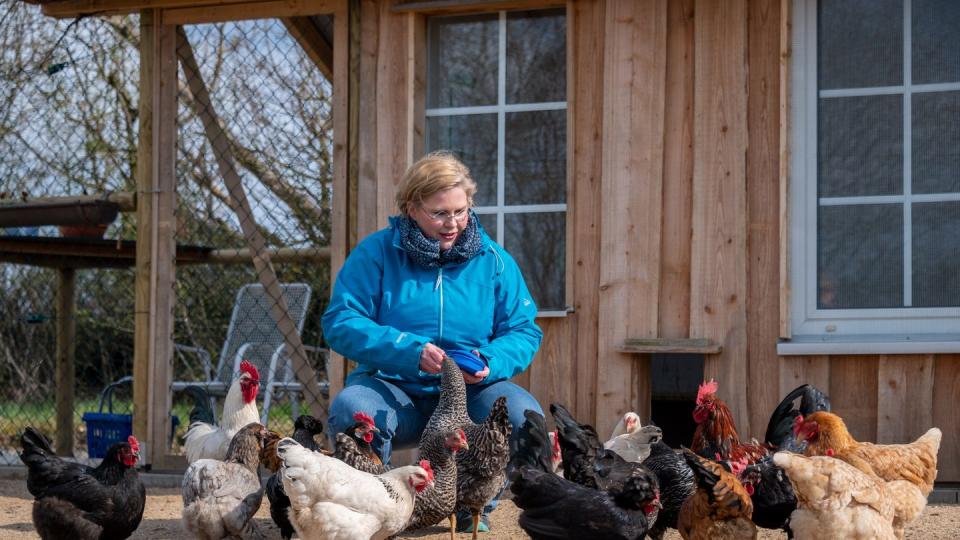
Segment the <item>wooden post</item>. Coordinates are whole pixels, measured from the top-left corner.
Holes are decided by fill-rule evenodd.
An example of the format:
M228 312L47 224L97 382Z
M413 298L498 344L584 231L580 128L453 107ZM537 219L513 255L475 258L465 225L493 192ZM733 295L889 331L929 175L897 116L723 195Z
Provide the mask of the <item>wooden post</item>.
M326 418L326 408L321 400L322 394L315 372L309 364L299 333L291 317L278 280L271 263L270 254L258 229L251 206L245 194L240 176L235 167L227 137L219 120L186 35L182 28L177 28L177 51L196 108L195 112L203 123L206 136L216 156L219 171L229 191L232 202L232 208L236 214L252 257L254 267L268 297L272 300L271 313L280 333L285 337L294 372L303 389L303 394L312 415L318 418Z
M143 10L141 16L140 129L138 143L137 178L137 237L135 291L134 409L133 428L146 454L143 462L163 468L170 426L169 414L171 402L170 388L173 347L173 320L175 257L175 173L176 107L177 76L174 26L158 24L160 17L158 10Z
M58 273L57 310L56 373L56 425L55 450L59 456L73 456L74 410L75 366L75 270L71 268L61 268Z

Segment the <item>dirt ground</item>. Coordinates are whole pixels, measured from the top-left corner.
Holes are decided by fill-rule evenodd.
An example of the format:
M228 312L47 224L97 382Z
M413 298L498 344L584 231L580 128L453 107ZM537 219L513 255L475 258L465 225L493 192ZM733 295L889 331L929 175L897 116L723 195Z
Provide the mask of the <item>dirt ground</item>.
M183 540L183 531L180 521L182 505L178 489L160 488L148 488L148 498L143 522L132 538L153 540L170 539ZM31 523L31 510L32 500L22 480L0 480L0 540L21 540L38 538ZM934 505L928 507L924 515L914 526L907 530L907 538L924 539L950 539L960 537L960 505ZM502 540L527 537L517 524L518 509L506 499L492 516L492 532L480 535L483 540ZM268 502L264 502L257 516L257 523L268 538L280 538L279 532L269 517ZM414 534L406 534L401 537L441 540L449 538L440 527L436 527ZM764 540L785 539L786 535L764 530L759 537ZM681 538L674 530L666 538L673 540ZM457 538L468 539L468 535L462 532Z

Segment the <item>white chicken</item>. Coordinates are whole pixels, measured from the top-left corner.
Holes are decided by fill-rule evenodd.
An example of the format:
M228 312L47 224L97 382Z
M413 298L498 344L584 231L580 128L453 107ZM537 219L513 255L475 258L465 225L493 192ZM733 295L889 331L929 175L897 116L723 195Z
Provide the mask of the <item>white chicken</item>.
M291 502L289 517L299 537L305 540L339 540L384 539L402 531L412 515L416 493L433 486L433 472L428 461L422 460L419 465L395 468L381 475L373 475L353 468L337 459L308 450L290 438L284 438L277 444L277 453L283 464L280 474L284 488Z
M631 427L624 433L614 437L604 443L604 448L613 451L626 461L640 463L650 455L650 446L662 440L662 430L658 427L653 425L641 426L638 419L633 425L627 424Z
M632 411L628 411L620 419L614 429L610 439L611 440L621 435L634 433L641 428L641 423L639 415Z
M260 416L256 403L260 382L260 376L256 367L247 361L242 361L240 367L240 376L232 383L224 400L223 410L219 427L203 422L195 422L190 425L185 437L184 447L188 465L200 459L224 460L232 438L240 429L249 424L260 420Z

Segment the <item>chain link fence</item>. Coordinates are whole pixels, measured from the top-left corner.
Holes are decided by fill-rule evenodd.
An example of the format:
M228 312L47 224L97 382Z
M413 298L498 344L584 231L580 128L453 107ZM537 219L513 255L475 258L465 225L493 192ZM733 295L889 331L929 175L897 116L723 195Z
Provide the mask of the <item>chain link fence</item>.
M252 360L261 368L261 412L268 381L274 381L268 420L271 429L290 433L294 416L319 387L301 385L300 380L326 380L319 319L329 294L329 261L321 247L329 245L332 171L331 86L279 19L184 27L178 49L180 59L176 161L176 244L205 255L190 265L177 265L175 277L173 379L179 383L221 381L222 388L206 384L213 395L224 394L231 382L236 359ZM0 12L0 210L40 198L136 192L139 91L139 21L137 15L61 21L42 16L38 6L3 0ZM53 438L56 431L56 385L58 264L48 257L42 265L10 255L13 242L40 238L53 251L91 245L124 247L136 239L136 212L121 212L105 231L64 230L55 226L19 226L5 222L0 234L0 300L0 465L18 465L19 434L31 424ZM75 268L75 337L74 455L86 460L88 429L82 415L99 411L98 397L109 384L133 373L134 282L132 263L87 268L81 256L61 264ZM178 452L193 402L182 392L173 391L173 413L180 422L171 438L172 452ZM132 410L132 386L120 383L112 397L113 413L129 415ZM274 264L253 266L249 249L258 234ZM303 295L280 300L270 291L297 289L286 284L298 284ZM276 323L282 304L287 302L293 327ZM308 346L305 362L295 362L297 341ZM209 97L196 94L195 79L202 80ZM196 63L191 69L183 61L188 50ZM290 368L298 366L312 377L295 374ZM230 179L239 179L240 192Z

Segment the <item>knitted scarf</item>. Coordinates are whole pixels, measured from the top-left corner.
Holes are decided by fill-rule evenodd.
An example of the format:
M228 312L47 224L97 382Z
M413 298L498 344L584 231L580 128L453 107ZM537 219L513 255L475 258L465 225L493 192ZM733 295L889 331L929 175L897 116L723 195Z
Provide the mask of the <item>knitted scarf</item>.
M407 216L399 216L396 222L400 232L401 244L408 255L418 266L429 269L442 267L447 264L457 264L467 261L480 252L482 245L478 219L472 209L469 213L468 224L458 237L453 247L441 252L440 247L440 242L426 237L421 229L414 220Z

